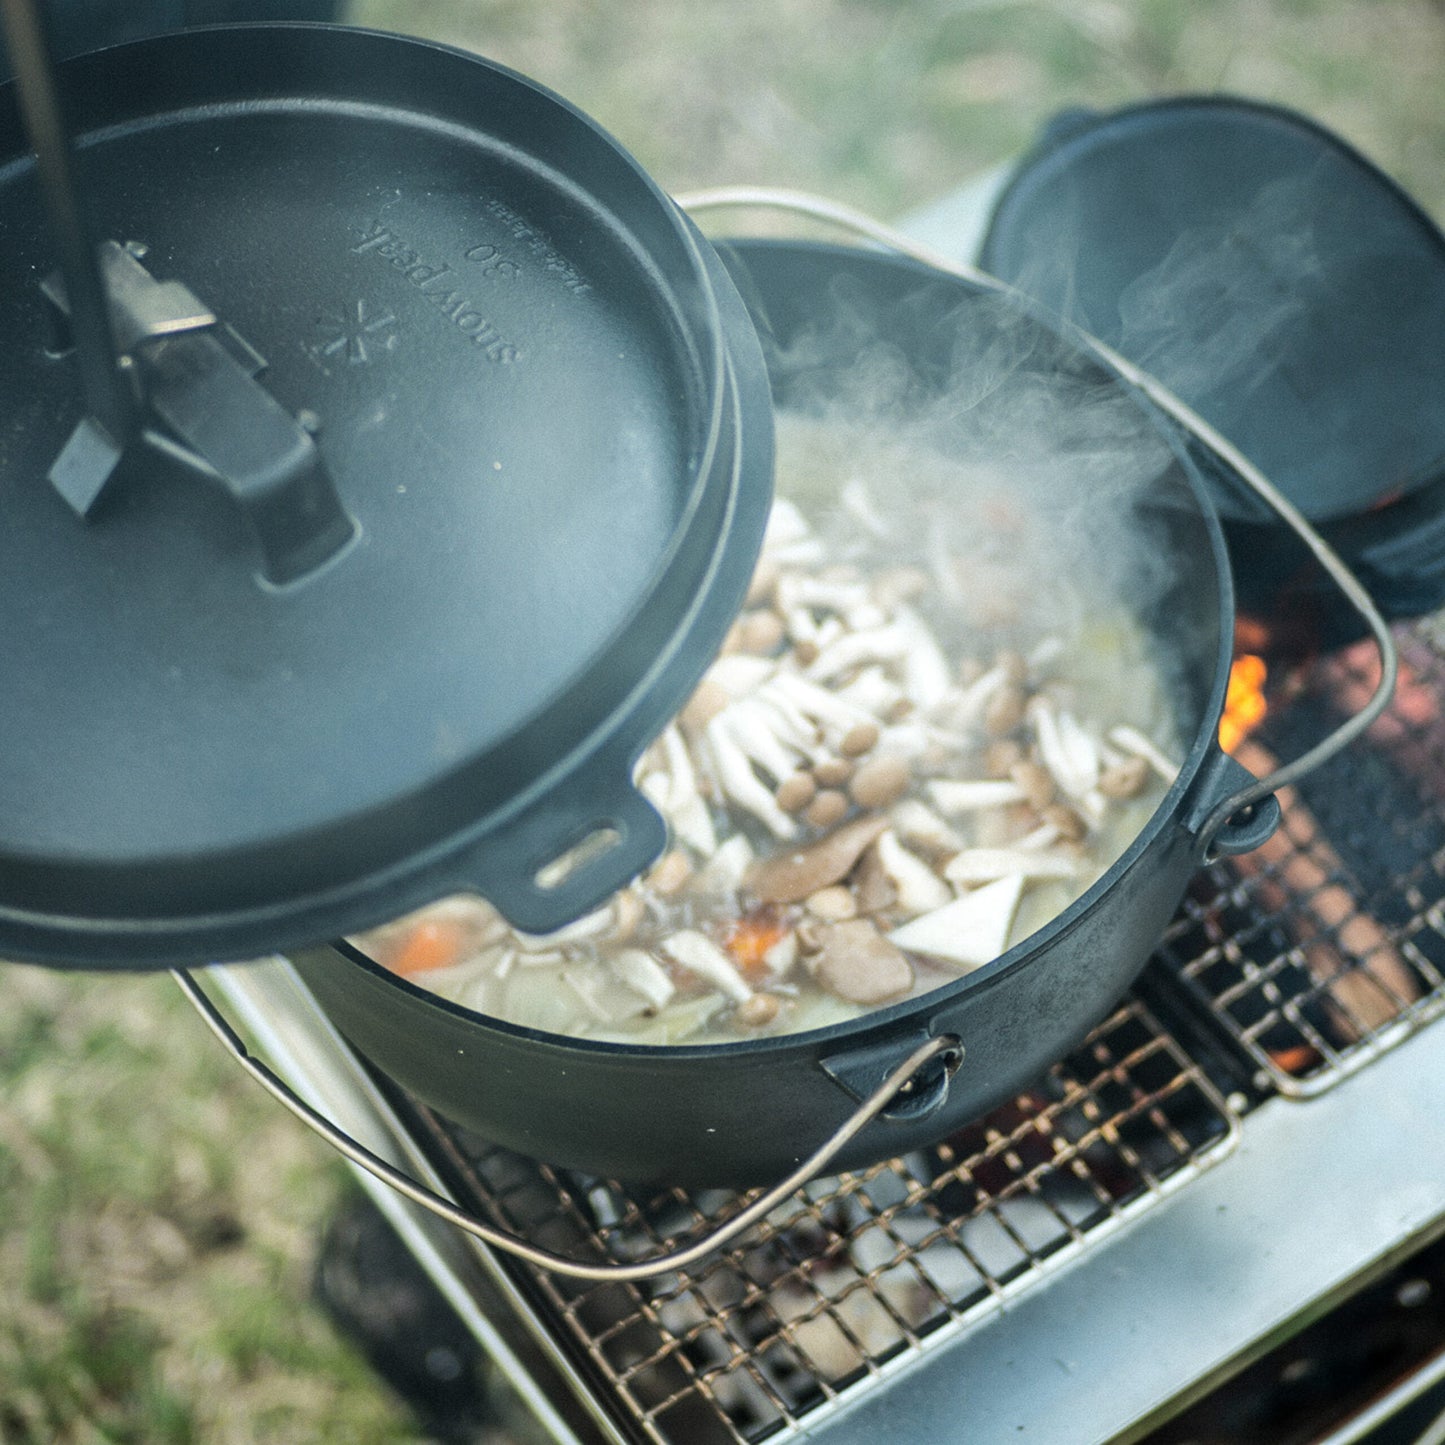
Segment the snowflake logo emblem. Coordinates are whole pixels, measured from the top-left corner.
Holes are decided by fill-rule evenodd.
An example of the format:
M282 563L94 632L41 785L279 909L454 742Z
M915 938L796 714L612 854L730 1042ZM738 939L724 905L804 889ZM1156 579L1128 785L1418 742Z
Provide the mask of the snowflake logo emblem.
M348 307L324 313L315 325L320 338L311 348L318 359L343 362L350 365L364 365L371 361L376 352L393 350L398 343L397 318L389 311L377 313L362 300L357 300Z

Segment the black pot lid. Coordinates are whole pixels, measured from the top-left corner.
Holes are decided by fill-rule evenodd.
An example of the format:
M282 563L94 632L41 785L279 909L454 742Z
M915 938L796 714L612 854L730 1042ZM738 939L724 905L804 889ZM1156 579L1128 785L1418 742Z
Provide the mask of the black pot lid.
M461 52L369 32L287 25L184 33L88 56L61 67L91 224L101 237L145 399L141 434L113 468L85 427L36 179L10 86L0 91L0 610L0 956L77 966L150 966L249 956L366 927L457 889L481 891L522 927L541 932L577 917L645 866L664 843L663 822L631 787L632 762L687 697L740 605L771 500L771 404L757 339L718 259L629 156L582 114L530 81ZM571 872L544 866L590 838Z
M1399 187L1338 137L1291 111L1230 97L1180 97L1101 114L1065 113L1023 161L995 207L980 262L1105 341L1168 384L1257 464L1350 560L1386 611L1403 616L1445 601L1445 236ZM1273 519L1237 493L1220 498L1223 514L1245 527L1269 528Z

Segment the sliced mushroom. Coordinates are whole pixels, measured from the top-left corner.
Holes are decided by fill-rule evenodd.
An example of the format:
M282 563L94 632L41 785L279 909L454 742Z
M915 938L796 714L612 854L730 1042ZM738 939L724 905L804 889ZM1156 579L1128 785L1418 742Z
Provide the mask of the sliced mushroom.
M879 837L875 846L878 859L885 873L894 885L897 907L907 914L919 914L944 906L953 896L952 891L925 862L905 848L890 829Z
M884 867L876 841L862 856L853 871L850 882L858 912L864 915L879 913L892 908L898 902L898 888Z
M800 902L819 890L843 879L850 871L864 850L889 827L886 818L873 816L854 820L808 846L778 853L756 865L746 879L747 886L761 901L783 903Z
M934 805L943 815L955 817L968 812L1007 806L1025 799L1025 791L1019 783L1010 779L964 780L937 779L930 782L926 788Z
M1011 877L1023 879L1070 879L1077 876L1080 865L1074 858L1036 848L968 848L959 853L944 867L944 877L950 882L966 886L977 885Z
M929 855L945 855L959 851L964 845L964 840L947 822L924 803L916 799L904 799L895 805L891 814L894 829L901 841Z
M1045 849L1058 842L1061 836L1058 828L1050 823L1041 823L1036 827L1012 842L1011 849L1027 851Z
M623 948L610 958L611 967L618 979L643 997L655 1008L661 1008L671 1000L677 990L665 970L647 951L635 948Z
M704 935L694 930L681 930L664 940L661 945L663 952L698 978L712 984L737 1003L751 998L752 992L723 950Z
M939 704L939 711L946 714L957 726L966 729L982 728L985 713L995 696L1009 685L1005 669L995 666L959 688L951 688Z
M1028 715L1033 727L1040 759L1052 775L1059 788L1076 801L1081 801L1093 791L1098 780L1102 760L1099 746L1070 714L1056 706L1052 700L1040 694L1029 702Z
M719 846L691 881L691 892L718 896L734 892L740 887L748 869L755 860L754 852L745 835L738 833L730 837Z
M930 708L938 704L951 689L951 669L947 659L932 631L917 612L905 604L900 604L895 611L895 623L906 639L907 645L902 657L905 690L919 707Z
M858 1005L877 1005L906 995L914 983L913 967L900 949L882 936L871 922L860 919L819 926L816 930L819 948L814 964L814 976L821 985L839 997Z
M1108 735L1110 741L1127 753L1144 758L1166 783L1173 783L1180 769L1144 734L1137 729L1126 725L1120 725L1111 729Z
M1020 789L1026 801L1037 811L1052 803L1056 794L1054 779L1047 769L1035 761L1025 758L1014 764L1009 770L1010 778Z

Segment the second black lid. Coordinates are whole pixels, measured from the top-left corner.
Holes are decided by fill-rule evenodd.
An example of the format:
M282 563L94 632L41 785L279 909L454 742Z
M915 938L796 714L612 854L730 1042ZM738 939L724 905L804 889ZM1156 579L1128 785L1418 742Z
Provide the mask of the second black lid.
M1088 330L1163 381L1249 456L1355 565L1384 608L1398 614L1423 611L1445 596L1445 236L1400 188L1339 138L1289 110L1227 97L1184 97L1134 106L1109 114L1065 113L1021 164L997 204L983 245L980 263ZM1237 495L1222 501L1244 523L1270 521Z

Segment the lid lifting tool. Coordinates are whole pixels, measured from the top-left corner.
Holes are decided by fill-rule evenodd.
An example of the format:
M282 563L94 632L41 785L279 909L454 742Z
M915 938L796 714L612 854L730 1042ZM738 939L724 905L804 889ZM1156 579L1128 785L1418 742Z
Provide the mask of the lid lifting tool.
M73 150L65 127L52 59L35 0L0 0L0 14L14 61L23 122L36 155L44 207L62 264L40 283L52 317L52 353L74 352L86 412L48 472L52 485L79 517L87 518L128 459L142 447L187 474L222 488L243 511L260 545L265 580L275 586L295 582L341 552L358 532L343 506L313 437L315 419L291 415L257 380L267 361L179 280L159 281L141 262L145 246L108 240L92 247L76 181Z

